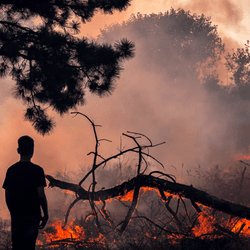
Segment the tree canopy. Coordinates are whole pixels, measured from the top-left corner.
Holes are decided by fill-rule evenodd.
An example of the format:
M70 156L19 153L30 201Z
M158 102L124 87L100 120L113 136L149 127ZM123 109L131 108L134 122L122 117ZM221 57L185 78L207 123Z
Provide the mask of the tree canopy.
M232 85L235 87L231 90L230 95L231 93L230 98L234 95L238 97L243 100L249 100L250 86L250 60L249 45L249 41L247 41L244 48L239 48L235 51L232 52L234 53L229 53L226 57L226 65L228 69L232 76L230 79L232 80Z
M16 84L14 94L16 98L21 98L27 107L25 119L31 121L35 129L43 135L50 132L56 124L47 112L47 108L51 108L62 115L68 112L69 110L85 103L85 89L100 96L111 93L114 88L114 82L119 76L122 69L121 61L134 57L134 44L125 38L116 41L113 46L109 44L101 44L84 38L80 38L76 35L80 30L80 25L91 20L97 11L112 14L114 10L124 11L129 5L131 0L91 0L87 1L81 0L38 0L34 1L26 0L9 0L0 2L0 76L5 77L10 75Z
M125 36L129 39L134 41L137 46L137 58L140 57L140 62L145 67L156 72L160 70L161 74L166 74L176 80L184 77L186 79L192 75L193 79L197 78L203 69L214 67L220 56L224 51L224 46L221 39L218 34L216 25L212 25L210 18L203 15L198 16L182 9L172 9L164 13L145 15L139 14L131 16L129 21L119 24L112 25L102 31L100 38L101 41L113 42L118 37ZM140 45L140 52L138 48Z

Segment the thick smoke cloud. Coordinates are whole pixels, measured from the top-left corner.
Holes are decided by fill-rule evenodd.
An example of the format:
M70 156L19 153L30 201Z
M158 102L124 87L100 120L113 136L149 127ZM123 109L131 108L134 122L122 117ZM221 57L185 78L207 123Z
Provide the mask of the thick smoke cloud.
M139 17L123 26L111 27L108 32L104 32L104 41L111 42L120 37L125 36L136 43L136 58L125 65L125 71L120 79L121 90L116 93L119 97L121 110L127 109L127 120L132 121L129 125L137 131L143 130L150 137L166 141L166 146L159 150L159 154L164 161L172 165L180 165L184 163L189 165L204 164L209 165L227 163L237 151L236 144L230 141L225 131L230 130L232 109L225 101L221 100L224 92L220 90L217 78L213 79L214 86L209 82L202 85L198 79L198 75L195 69L195 64L205 58L211 60L210 56L214 53L215 57L219 52L219 48L214 42L215 50L210 51L210 55L203 49L208 41L205 34L201 32L195 33L191 41L185 38L188 27L184 27L188 21L183 19L185 15L180 11L178 15L171 15L167 19L161 15L144 18ZM214 154L211 159L211 150ZM112 113L107 116L112 118ZM159 19L166 19L164 22Z

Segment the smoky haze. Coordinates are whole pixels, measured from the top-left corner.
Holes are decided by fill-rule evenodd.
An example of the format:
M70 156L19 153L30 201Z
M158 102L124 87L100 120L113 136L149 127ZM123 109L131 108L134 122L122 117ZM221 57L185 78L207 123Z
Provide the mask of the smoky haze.
M231 163L235 155L239 153L248 154L248 137L250 126L248 115L249 101L240 97L237 93L229 95L226 89L217 84L222 80L225 85L227 79L221 77L218 81L215 76L201 84L199 74L196 70L197 63L204 59L210 60L211 53L207 55L202 48L207 42L203 35L193 38L190 47L184 33L179 33L180 23L176 23L175 17L168 22L156 23L162 15L156 16L154 20L147 19L146 25L141 19L130 26L126 24L112 28L99 38L106 42L113 42L120 38L126 37L136 44L136 54L135 58L125 63L124 68L114 93L108 97L99 98L88 93L87 104L77 110L86 114L97 124L103 125L98 130L100 138L111 139L112 143L102 141L100 147L100 154L107 157L116 152L120 144L120 135L128 130L142 133L146 135L155 143L166 141L164 145L152 150L152 154L165 165L165 172L176 175L179 179L182 162L188 168L196 167L199 163L204 169L215 164L226 165ZM42 137L36 133L29 123L23 121L24 105L10 97L11 87L11 79L1 80L1 84L5 81L3 87L6 92L1 100L2 107L1 112L2 118L0 135L2 140L1 151L1 179L2 183L7 167L19 159L16 151L17 139L24 134L28 134L35 139L35 151L33 162L42 166L47 174L53 174L57 171L72 170L77 170L80 165L87 166L91 163L91 157L86 154L94 150L94 138L90 124L81 116L73 118L70 114L63 117L55 116L57 126L53 134L47 137ZM219 54L214 54L219 67L209 68L209 74L214 69L219 69L218 75L227 76L226 68L218 59ZM6 208L2 197L1 208L2 216L7 215ZM127 147L134 144L123 137L122 145ZM226 47L232 48L228 45L234 42L228 37ZM229 11L224 11L221 16L227 18ZM168 33L170 27L174 27L172 36ZM234 23L240 22L239 12ZM221 50L217 47L217 53ZM176 43L172 42L177 39Z
M216 64L222 64L218 57L225 55L215 30L211 31L209 21L204 22L203 29L200 24L202 17L197 17L181 10L173 13L156 15L132 17L130 21L121 25L115 25L103 30L101 40L112 43L117 39L125 36L136 44L136 58L125 64L125 69L119 82L119 88L115 94L119 101L114 109L118 111L115 115L117 121L122 125L125 116L129 128L132 127L136 131L144 133L152 139L159 141L166 141L166 145L155 151L165 163L179 166L183 163L192 166L199 164L206 166L210 166L214 164L228 164L239 153L248 154L248 120L245 115L249 106L249 100L243 100L237 91L230 93L226 88L221 86L217 74L211 71L216 70ZM205 74L206 78L201 82L200 76L196 69L200 61L202 66L206 67ZM106 116L111 118L114 111L112 107ZM191 24L195 17L196 23ZM212 65L208 69L208 63ZM222 70L227 71L225 66ZM214 31L214 36L210 35ZM201 26L196 27L197 23Z

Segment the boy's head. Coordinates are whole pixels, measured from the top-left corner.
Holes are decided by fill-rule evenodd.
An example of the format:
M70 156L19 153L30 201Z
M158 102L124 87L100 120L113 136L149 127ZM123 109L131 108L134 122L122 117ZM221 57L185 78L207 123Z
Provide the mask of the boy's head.
M33 155L34 149L34 140L30 137L26 135L21 137L18 140L18 152L19 154L24 156Z

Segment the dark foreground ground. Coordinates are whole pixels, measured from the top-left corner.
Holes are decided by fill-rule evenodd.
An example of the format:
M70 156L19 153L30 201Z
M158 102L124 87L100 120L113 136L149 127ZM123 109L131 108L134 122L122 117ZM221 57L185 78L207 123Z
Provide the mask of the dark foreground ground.
M246 250L250 249L250 239L234 239L226 237L222 239L211 240L193 239L189 239L183 240L177 244L172 244L168 242L164 242L150 241L147 245L135 243L130 242L130 243L119 244L115 244L103 246L97 243L84 245L81 246L77 244L75 246L71 245L72 246L66 245L62 245L55 247L37 247L37 249L41 249L45 250L50 249L60 250L79 249L104 250L104 249L109 250L117 249L122 250L156 250L160 249L179 250Z
M125 237L116 241L112 243L109 243L108 240L96 241L76 241L72 239L68 239L57 241L57 246L55 242L46 243L37 245L36 250L47 250L51 249L58 250L81 250L85 249L92 250L112 250L116 249L121 250L156 250L160 249L179 250L242 250L246 250L250 249L250 238L235 235L229 236L224 236L219 237L214 239L205 238L203 235L203 239L198 237L184 237L180 240L165 240L161 239L145 238L140 241L136 241L139 239L127 238ZM0 231L0 249L7 250L11 250L11 245L10 232L6 232ZM214 235L210 235L207 237L211 237Z

